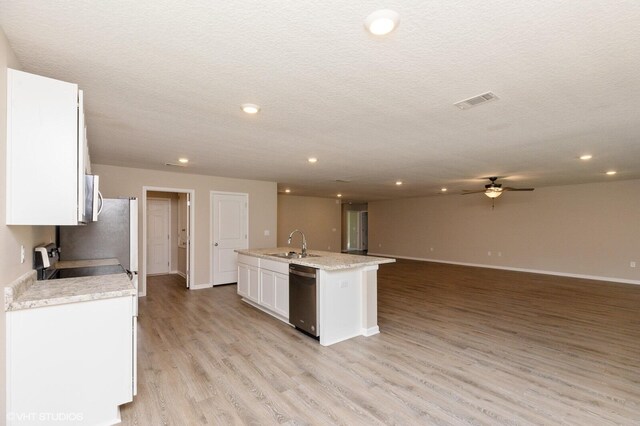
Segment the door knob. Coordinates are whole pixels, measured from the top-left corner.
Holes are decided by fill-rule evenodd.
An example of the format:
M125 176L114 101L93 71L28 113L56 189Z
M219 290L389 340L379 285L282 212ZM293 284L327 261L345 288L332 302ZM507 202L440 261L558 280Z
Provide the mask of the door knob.
M213 246L216 246L217 248L218 244L217 242L213 244L215 245Z

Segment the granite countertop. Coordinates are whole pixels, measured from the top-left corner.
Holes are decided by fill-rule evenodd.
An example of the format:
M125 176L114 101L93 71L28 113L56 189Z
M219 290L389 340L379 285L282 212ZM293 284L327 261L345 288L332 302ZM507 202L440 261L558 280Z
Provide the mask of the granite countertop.
M5 301L5 311L11 311L95 300L136 295L136 290L126 273L64 279L36 281L36 271L30 271L19 278L4 289Z
M326 270L337 270L346 269L390 263L394 263L396 259L369 256L355 255L331 252L308 250L308 253L318 255L318 257L311 257L290 259L271 256L268 254L279 253L285 253L291 251L301 252L299 248L287 247L278 247L280 248L258 249L235 250L237 253L286 263L291 263Z
M99 266L106 266L117 265L120 263L117 259L113 258L111 259L102 259L82 260L58 261L54 266L55 269L60 269L79 268Z

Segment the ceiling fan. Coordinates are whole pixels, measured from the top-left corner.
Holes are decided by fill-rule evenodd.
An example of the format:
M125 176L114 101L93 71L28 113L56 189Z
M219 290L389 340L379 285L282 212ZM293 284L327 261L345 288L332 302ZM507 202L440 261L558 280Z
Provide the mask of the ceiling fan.
M484 193L488 198L494 199L500 196L503 192L510 191L533 191L535 188L520 188L508 187L502 188L502 184L496 183L496 180L500 177L488 177L491 183L486 185L484 190L463 190L462 195L477 193Z

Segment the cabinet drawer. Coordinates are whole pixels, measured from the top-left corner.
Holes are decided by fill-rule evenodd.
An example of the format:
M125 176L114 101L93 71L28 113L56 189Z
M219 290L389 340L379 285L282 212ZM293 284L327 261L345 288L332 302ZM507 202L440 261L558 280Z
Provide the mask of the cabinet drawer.
M285 262L276 261L267 259L260 259L260 268L265 269L275 272L286 274L288 275L289 271L289 263Z
M240 254L238 254L238 263L242 263L247 265L254 266L258 267L260 259L256 257Z

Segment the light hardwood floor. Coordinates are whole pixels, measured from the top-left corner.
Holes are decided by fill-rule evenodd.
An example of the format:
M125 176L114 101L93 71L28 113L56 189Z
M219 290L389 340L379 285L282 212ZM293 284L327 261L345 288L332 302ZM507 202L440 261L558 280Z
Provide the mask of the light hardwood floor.
M503 424L640 425L640 286L629 285L421 262L403 261L379 268L379 336L357 338L327 347L240 301L234 285L195 291L185 290L179 276L150 277L148 296L140 301L139 333L138 396L121 410L124 425L271 424L339 424L344 425L397 424Z

